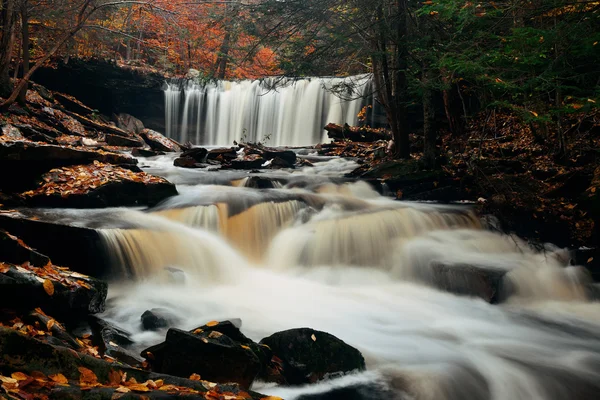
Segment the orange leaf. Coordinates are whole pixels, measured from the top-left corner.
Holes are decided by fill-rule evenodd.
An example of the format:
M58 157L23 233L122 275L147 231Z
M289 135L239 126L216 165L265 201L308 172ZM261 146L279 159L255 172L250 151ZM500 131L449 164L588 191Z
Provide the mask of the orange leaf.
M54 319L50 319L47 323L46 326L48 331L52 330L51 329L54 325L56 321Z
M43 287L46 293L50 296L52 296L54 293L54 287L53 283L49 279L45 279L43 283Z
M197 381L201 380L201 376L199 374L193 373L189 378L190 380Z
M128 388L134 391L139 392L147 392L151 390L146 386L142 384L131 384L133 385L129 385Z
M17 380L18 381L22 381L28 379L29 377L25 374L21 372L15 372L11 374L11 376L12 378Z
M84 367L77 367L81 374L80 377L80 382L81 384L94 385L98 383L98 379L94 372Z
M49 375L48 377L54 382L62 384L67 384L68 382L67 378L62 374L56 374L54 375Z
M118 384L119 386L122 381L122 373L119 371L114 370L110 370L109 375L109 381L110 385L117 386Z
M594 258L592 257L590 257L587 261L587 263L591 263L592 262Z
M0 263L0 273L5 273L9 271L10 270L10 266L9 265L4 263Z
M206 326L211 327L218 325L220 323L217 321L213 321L215 320L211 321L207 323L206 322Z

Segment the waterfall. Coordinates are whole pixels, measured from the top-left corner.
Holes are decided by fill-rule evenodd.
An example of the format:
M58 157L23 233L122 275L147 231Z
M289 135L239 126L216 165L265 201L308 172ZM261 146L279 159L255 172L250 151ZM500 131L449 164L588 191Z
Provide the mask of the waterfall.
M176 80L166 83L165 100L167 136L184 143L188 141L198 145L214 145L227 146L236 141L260 142L273 146L289 145L293 146L310 145L327 140L323 127L328 123L356 125L358 112L372 97L371 78L369 74L342 78L334 77L317 77L300 79L273 77L260 80L224 81L201 83L192 80L184 81ZM183 98L183 107L179 106Z

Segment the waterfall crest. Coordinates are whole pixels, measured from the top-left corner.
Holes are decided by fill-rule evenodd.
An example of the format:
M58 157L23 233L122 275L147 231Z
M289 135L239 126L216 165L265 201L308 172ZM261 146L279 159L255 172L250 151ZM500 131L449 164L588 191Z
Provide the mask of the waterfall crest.
M310 145L327 140L322 127L329 123L357 125L357 113L372 95L371 75L367 74L342 78L331 77L293 78L270 77L261 80L223 81L199 83L192 80L168 82L165 89L166 135L183 143L190 142L197 145L212 145L227 146L236 141L260 142L273 146L287 145L292 146Z

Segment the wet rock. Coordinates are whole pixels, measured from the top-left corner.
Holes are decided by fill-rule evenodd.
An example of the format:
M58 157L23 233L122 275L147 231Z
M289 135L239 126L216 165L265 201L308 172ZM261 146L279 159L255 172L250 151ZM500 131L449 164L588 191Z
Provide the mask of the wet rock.
M0 132L3 140L11 140L15 141L20 140L24 140L25 138L19 129L14 126L10 124L6 124L1 126L1 130Z
M19 191L29 189L42 174L52 169L80 164L89 164L96 161L120 165L136 165L138 160L127 155L106 152L94 151L86 149L61 146L21 141L7 142L0 141L0 169L14 172L10 174L0 174L0 188L9 191Z
M420 274L417 278L442 290L459 295L479 297L488 302L493 303L497 303L501 301L508 295L507 291L509 287L504 287L504 277L507 271L477 266L460 264L454 265L445 264L440 262L434 262L429 267L416 271Z
M141 317L142 328L145 330L158 330L162 328L166 328L175 325L178 321L177 317L172 314L167 310L162 308L154 308L144 312Z
M138 172L101 163L95 163L90 166L84 166L66 167L53 170L43 176L43 184L32 190L22 193L22 197L27 205L37 207L86 208L96 208L126 206L155 205L167 198L177 194L175 186L162 178L152 176L142 172Z
M126 137L115 135L110 134L106 134L105 139L106 143L111 146L128 147L138 148L139 147L144 147L146 144L142 138L134 134L130 137Z
M175 159L173 165L177 167L186 168L202 168L204 165L196 161L194 158L190 157L183 157L183 156Z
M250 170L259 169L263 168L263 163L264 165L266 159L258 158L251 160L241 160L239 159L231 160L229 166L230 168L235 169Z
M9 263L16 264L20 264L28 262L37 267L44 267L50 260L49 258L30 247L17 237L5 231L0 230L0 254L2 254L2 260Z
M38 326L48 329L52 334L52 336L47 335L44 339L50 344L63 346L78 350L82 347L72 335L67 331L63 325L41 311L41 309L38 309L32 312L24 318L25 322L37 327Z
M41 129L38 127L34 128L32 125L26 124L14 124L15 127L19 129L23 136L32 141L42 142L50 144L57 144L57 141L55 139L57 135L57 132L51 129Z
M58 315L70 318L78 314L90 314L104 312L107 290L107 283L72 271L65 271L52 267L48 271L45 266L37 271L35 267L29 267L25 265L19 266L8 264L0 264L0 304L10 304L14 309L27 310L40 307L53 315Z
M0 227L23 240L28 245L34 248L39 252L50 257L54 263L88 275L100 277L108 273L108 262L103 254L103 246L98 232L92 229L79 227L44 219L43 215L27 210L20 212L0 213Z
M146 143L150 146L152 150L156 151L171 152L181 152L182 149L181 145L159 133L150 129L143 129L140 134Z
M152 157L166 154L162 151L157 151L146 149L138 148L134 148L132 151L132 155L136 157Z
M206 325L189 332L173 328L168 330L165 342L142 351L142 355L150 361L153 371L184 377L197 373L207 380L221 383L234 382L245 388L249 387L261 370L261 359L253 350L251 346L252 342L248 339L230 322L223 322Z
M266 344L272 351L274 356L278 357L282 362L282 374L288 383L294 385L313 383L331 377L355 371L365 370L365 363L364 359L359 351L336 337L325 332L318 331L308 328L300 328L279 332L261 340L260 344Z
M214 160L222 162L229 162L229 161L237 158L237 149L232 147L233 148L225 148L213 149L207 152L207 160Z
M294 168L294 163L291 163L281 158L277 157L276 157L266 162L268 163L267 168L272 169Z
M131 132L138 134L142 132L145 128L143 122L129 114L125 113L121 113L117 115L113 115L113 120L117 125L117 127L126 131Z
M130 333L114 325L107 321L100 318L91 316L88 320L89 325L92 336L92 341L93 345L98 347L100 354L108 356L128 365L133 366L140 366L144 362L142 358L126 348L134 343Z
M586 268L590 273L592 277L595 282L600 282L600 248L580 248L572 252L571 259L571 264L576 265L580 265Z
M78 353L65 347L52 345L22 334L10 328L0 327L0 348L2 352L0 359L0 371L10 376L10 373L19 371L29 375L35 371L40 372L47 376L58 374L64 375L70 382L70 386L56 386L52 388L49 398L54 399L103 399L110 400L123 393L115 392L116 384L112 387L94 388L87 387L84 391L79 385L81 374L80 367L91 370L100 384L107 385L116 371L121 376L126 374L128 380L132 378L141 383L151 380L162 380L165 385L174 385L189 388L199 392L202 397L190 397L191 399L198 398L205 398L209 387L214 398L221 398L221 393L243 394L238 385L231 384L215 385L205 381L196 381L168 375L154 373L116 363L112 363L84 354ZM145 392L144 396L153 399L162 399L171 398L172 394L157 390ZM253 392L247 394L253 399L260 399L266 396ZM137 399L142 397L128 393L123 398Z
M205 148L197 147L184 151L181 156L182 157L190 158L192 159L199 163L203 163L206 161L208 152Z
M57 92L52 96L67 110L76 113L80 115L94 115L94 110L82 103L78 100L71 96L66 95L62 93ZM37 92L45 98L40 91Z

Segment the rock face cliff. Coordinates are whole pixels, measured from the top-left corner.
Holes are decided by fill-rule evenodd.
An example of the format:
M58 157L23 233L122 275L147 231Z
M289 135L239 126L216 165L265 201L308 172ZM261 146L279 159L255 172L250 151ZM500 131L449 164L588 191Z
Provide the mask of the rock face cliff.
M67 63L60 62L54 67L46 67L37 71L33 79L37 82L52 90L69 94L79 99L84 103L104 114L109 116L120 113L128 113L140 119L146 127L162 132L165 131L164 115L165 117L163 86L165 79L161 74L149 72L140 72L132 68L123 68L112 62L100 60L86 60L72 59Z

